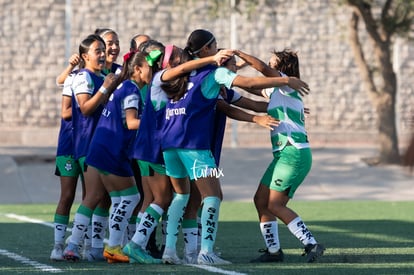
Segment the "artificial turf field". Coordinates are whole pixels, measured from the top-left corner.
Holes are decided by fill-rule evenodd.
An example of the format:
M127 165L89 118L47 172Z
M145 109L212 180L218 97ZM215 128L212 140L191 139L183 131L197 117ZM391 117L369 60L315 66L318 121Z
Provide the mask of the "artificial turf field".
M279 224L279 232L281 245L285 254L285 261L281 263L252 264L248 262L259 255L258 250L264 246L253 204L244 202L223 202L220 214L220 221L215 249L225 259L231 261L233 265L213 266L189 266L118 264L80 262L76 263L60 262L51 262L49 258L53 243L53 229L52 224L55 204L0 205L0 274L56 273L79 274L231 274L379 274L414 274L414 202L352 201L293 201L289 204L303 219L318 241L326 246L325 254L319 261L311 264L305 263L305 258L301 256L303 249L298 240L290 234L284 224ZM180 235L178 246L179 257L182 250L182 239ZM73 211L78 208L75 204Z

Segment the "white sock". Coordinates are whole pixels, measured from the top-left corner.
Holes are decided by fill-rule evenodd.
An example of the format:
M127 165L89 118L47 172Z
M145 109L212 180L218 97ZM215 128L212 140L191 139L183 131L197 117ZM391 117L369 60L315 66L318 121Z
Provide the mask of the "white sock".
M183 226L182 231L184 239L184 254L190 254L197 253L198 251L198 227L197 226L193 227L185 228Z
M300 217L296 217L295 219L290 222L287 226L291 233L299 239L304 245L311 244L315 244L317 243L311 232L308 229L305 224L301 219Z
M102 216L94 214L93 213L92 220L92 234L91 232L92 246L94 248L103 248L104 246L104 238L105 238L109 220L108 221L108 216Z
M90 222L90 217L86 216L85 215L80 213L76 213L74 217L72 232L70 239L70 242L74 244L78 245L82 242L83 242L85 232L87 231L88 226Z
M143 212L139 212L137 216L136 225L138 225L139 224L142 217L144 213Z
M111 203L111 210L110 217L111 219L114 214L121 201L121 196L118 194L119 192L116 193L116 195L112 194L116 192L112 192L110 193Z
M65 239L67 226L66 224L60 224L54 223L54 243L57 244L62 245L65 243Z
M278 233L278 224L276 219L275 221L261 222L260 225L261 233L262 235L269 253L275 253L280 249L280 245Z
M132 214L139 200L139 193L129 195L122 195L121 200L117 208L113 212L109 221L109 235L108 246L112 247L117 246L122 244L123 239L126 229L128 225L128 221Z
M137 226L134 236L132 237L132 241L140 246L145 250L150 236L156 227L164 211L161 207L157 205L152 203L148 207L143 214L140 222Z

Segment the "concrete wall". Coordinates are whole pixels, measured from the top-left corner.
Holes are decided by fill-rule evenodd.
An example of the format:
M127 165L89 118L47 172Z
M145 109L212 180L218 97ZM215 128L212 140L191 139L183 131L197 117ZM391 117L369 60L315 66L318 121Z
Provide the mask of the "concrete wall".
M230 11L222 8L216 17L211 14L212 1L176 0L143 0L139 1L117 0L86 1L78 0L40 0L36 1L22 0L2 0L0 4L1 15L0 66L0 145L52 145L56 143L60 111L60 89L55 86L55 77L63 69L70 54L77 51L79 42L98 27L110 27L118 32L121 42L121 56L129 49L129 40L135 33L145 33L162 42L184 46L187 36L196 28L210 29L216 36L219 47L230 47ZM321 144L334 143L347 144L376 142L376 116L368 97L363 89L348 41L347 23L350 17L349 7L337 5L341 1L313 0L273 1L273 7L265 6L263 0L250 13L248 7L241 7L243 13L237 15L238 48L267 61L273 49L291 48L299 52L302 79L308 82L313 93L304 100L311 111L307 124L312 142ZM403 41L398 48L400 64L399 77L400 94L397 108L398 126L402 140L410 131L410 119L414 113L412 76L414 72L414 60L409 58L414 54L413 44ZM240 145L267 145L269 141L267 131L255 125L241 122L229 125L225 143L229 144L230 133L237 128ZM240 74L253 75L252 70L241 70ZM364 39L365 46L369 49L369 41Z

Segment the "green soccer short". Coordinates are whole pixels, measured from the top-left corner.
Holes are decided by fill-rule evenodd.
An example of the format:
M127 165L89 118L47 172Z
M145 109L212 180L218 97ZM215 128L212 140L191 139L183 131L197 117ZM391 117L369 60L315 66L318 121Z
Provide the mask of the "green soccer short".
M141 176L153 176L155 172L161 175L166 175L166 171L165 166L161 164L157 164L145 161L139 160L137 160L137 162L139 166L141 174Z
M295 192L310 171L312 164L312 156L311 149L309 148L298 149L291 145L284 148L285 149L273 153L274 158L268 167L262 178L260 183L266 185L269 189L281 192L288 191L288 195L291 199Z
M56 176L71 177L78 177L81 173L81 168L79 162L75 161L72 155L66 155L64 156L57 156L56 159L56 167L55 174Z

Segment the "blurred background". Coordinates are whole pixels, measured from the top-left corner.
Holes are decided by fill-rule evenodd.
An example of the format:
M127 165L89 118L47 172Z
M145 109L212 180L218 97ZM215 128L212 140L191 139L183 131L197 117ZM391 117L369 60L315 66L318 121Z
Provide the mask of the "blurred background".
M305 105L311 110L306 122L311 143L315 146L365 146L378 147L385 156L392 159L395 149L404 147L412 133L414 106L413 86L414 64L414 43L407 38L412 34L412 1L294 0L290 1L268 0L207 0L203 1L183 0L102 0L98 1L66 0L0 0L1 23L0 58L0 146L56 146L60 118L61 90L55 83L56 76L64 69L71 54L77 52L80 41L97 28L112 28L119 34L121 51L118 63L122 64L122 55L129 51L129 42L134 35L140 33L147 34L165 44L174 44L184 48L188 35L196 28L206 28L215 34L219 48L238 48L268 62L272 51L290 48L298 52L301 69L301 78L311 86L311 94L304 98ZM240 147L249 146L270 147L269 132L251 123L229 121L224 146ZM249 69L242 69L239 73L243 75L253 75L257 73ZM405 23L406 29L397 27Z

